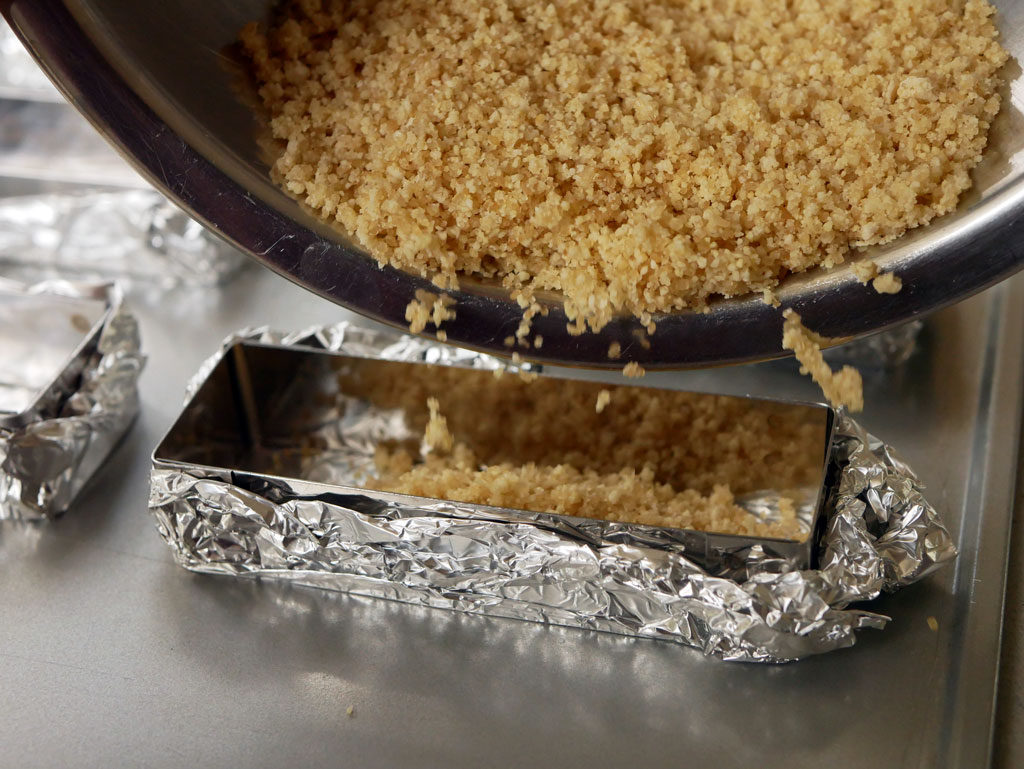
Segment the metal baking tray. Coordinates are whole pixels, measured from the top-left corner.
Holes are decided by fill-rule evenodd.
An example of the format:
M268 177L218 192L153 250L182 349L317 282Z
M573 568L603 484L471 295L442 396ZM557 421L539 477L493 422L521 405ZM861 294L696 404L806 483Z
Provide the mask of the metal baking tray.
M151 479L151 453L178 414L185 383L220 341L243 325L295 329L338 321L338 309L267 273L256 272L228 286L217 306L186 304L189 294L136 308L150 347L175 351L153 357L140 385L147 407L122 448L58 526L0 530L0 603L3 607L0 706L12 715L2 733L6 761L39 766L100 765L204 765L212 761L231 766L347 763L365 769L435 766L462 769L498 764L589 769L629 765L791 769L974 769L990 766L992 725L1024 378L1024 277L928 318L914 356L902 367L866 373L865 427L896 447L924 481L929 498L944 515L961 553L954 564L874 606L894 618L885 632L863 631L854 647L783 666L726 664L675 644L441 611L284 584L191 575L177 566L143 508ZM815 397L815 388L786 361L737 368L647 375L653 384L804 401ZM1022 691L1018 670L998 681L1010 704ZM1018 766L1007 756L997 769Z
M212 478L230 476L233 484L252 491L286 483L295 495L328 499L344 497L351 507L353 495L365 495L367 502L400 503L408 507L445 501L365 489L359 482L373 462L374 445L363 434L347 435L345 426L351 421L358 430L368 417L392 425L396 418L370 399L357 399L350 407L339 406L339 396L346 396L338 377L368 376L409 378L429 363L390 361L291 346L279 346L246 341L233 344L223 354L154 453L154 468L178 468ZM687 530L552 514L545 510L528 511L458 503L488 519L535 523L553 530L569 531L584 541L639 545L680 553L715 575L728 576L743 572L751 548L760 547L766 557L781 558L797 568L813 568L816 536L828 498L826 476L831 459L835 414L831 408L818 403L795 403L766 399L736 398L744 408L769 410L773 418L806 420L814 425L814 441L801 453L818 473L816 483L794 490L800 523L808 536L798 540ZM572 396L593 404L601 390L609 390L613 404L626 395L623 391L645 387L576 381ZM756 516L771 511L780 491L758 488L737 497L736 503ZM454 367L468 387L485 388L495 382L492 371ZM328 434L332 446L313 450L312 439ZM402 436L408 414L401 415L392 435Z

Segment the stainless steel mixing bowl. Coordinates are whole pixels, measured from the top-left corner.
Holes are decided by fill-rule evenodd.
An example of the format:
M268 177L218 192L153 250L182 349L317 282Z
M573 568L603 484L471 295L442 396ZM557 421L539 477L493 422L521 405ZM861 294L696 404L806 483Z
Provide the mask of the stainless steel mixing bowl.
M257 140L265 131L238 94L238 75L225 52L245 22L264 17L271 3L257 0L0 0L0 10L67 97L155 184L202 221L273 270L316 293L377 320L404 327L404 310L418 288L430 287L422 280L378 265L336 231L318 221L269 181L267 157ZM790 276L776 293L784 305L798 309L808 326L827 336L846 338L878 330L961 299L1010 275L1024 265L1024 125L1021 118L1021 72L1015 60L1008 65L1009 88L984 161L975 174L976 186L956 212L866 255L904 279L900 295L880 295L857 282L849 268ZM711 365L780 355L781 314L757 298L718 301L709 313L681 313L657 317L658 331L643 345L640 325L630 317L617 320L598 334L571 336L557 304L533 326L544 338L543 348L527 353L532 359L587 366L621 366L606 357L610 342L619 341L627 358L651 368ZM520 309L495 288L476 285L458 295L457 319L444 325L450 342L507 354L503 341L518 328ZM1014 56L1024 51L1024 0L996 0L1004 44Z

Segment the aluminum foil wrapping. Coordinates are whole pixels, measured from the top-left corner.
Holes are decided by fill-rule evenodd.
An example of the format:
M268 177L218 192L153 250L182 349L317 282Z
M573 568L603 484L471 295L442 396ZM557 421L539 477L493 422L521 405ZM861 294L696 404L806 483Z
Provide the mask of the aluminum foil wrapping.
M88 190L78 193L0 198L0 262L18 269L31 277L50 274L73 275L85 278L128 278L147 285L172 286L176 284L217 285L229 279L248 262L245 256L207 230L154 190L99 191Z
M53 281L25 288L26 293L50 293L62 296L105 299L112 308L99 334L97 346L87 360L74 388L43 408L28 415L25 423L16 428L0 427L0 518L31 520L51 518L65 510L132 423L139 410L137 381L144 363L136 320L123 304L121 292L114 284L90 284Z
M819 569L803 570L753 547L736 579L713 576L676 551L579 536L571 528L553 529L521 515L506 519L460 503L405 504L355 495L304 495L283 479L246 486L236 474L154 464L150 502L159 530L183 567L197 572L279 578L306 585L432 606L682 642L725 660L784 662L854 644L856 629L884 627L888 618L852 605L916 581L956 555L952 540L910 469L891 448L868 434L845 413L838 413L824 532L817 546ZM257 330L242 333L242 338L309 346L385 359L492 368L503 365L494 358L387 332L345 324L286 335ZM193 381L192 389L211 369L209 362Z

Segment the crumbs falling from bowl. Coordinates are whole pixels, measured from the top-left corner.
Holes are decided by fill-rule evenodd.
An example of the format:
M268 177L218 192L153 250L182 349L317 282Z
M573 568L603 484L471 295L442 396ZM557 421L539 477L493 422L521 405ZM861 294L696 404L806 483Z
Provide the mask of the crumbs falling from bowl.
M821 351L821 345L829 341L810 331L802 324L800 316L792 309L786 309L783 313L784 320L782 344L784 349L791 350L801 365L801 373L810 375L814 382L818 384L828 401L836 408L845 407L852 412L863 411L863 383L860 373L852 366L845 366L838 372L834 372L825 361Z

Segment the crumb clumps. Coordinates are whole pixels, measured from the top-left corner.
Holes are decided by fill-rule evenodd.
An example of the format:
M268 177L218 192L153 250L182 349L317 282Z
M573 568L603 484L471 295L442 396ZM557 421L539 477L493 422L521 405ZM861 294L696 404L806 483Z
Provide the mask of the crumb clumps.
M901 291L902 287L902 283L901 279L892 273L884 273L874 278L871 285L878 294L895 294Z
M623 376L630 378L640 378L646 375L646 370L639 364L635 362L629 362L623 367L622 372Z
M416 334L423 332L428 324L433 324L437 330L438 339L443 335L446 340L447 335L440 330L441 323L456 318L456 313L454 309L455 299L445 294L439 295L420 289L415 292L415 298L406 306L405 318L409 325L410 332Z
M866 285L879 275L879 270L877 264L871 260L858 261L852 265L852 269L857 279L861 284Z
M769 487L782 492L820 483L823 428L819 415L811 421L806 409L780 404L760 404L737 398L547 378L527 384L514 377L412 364L402 376L364 369L343 375L338 382L342 393L372 401L380 409L401 409L411 436L424 435L436 415L445 414L445 432L454 438L450 454L423 452L417 440L377 444L375 457L376 477L362 481L369 488L474 503L686 528L801 539L795 506L780 505L780 520L762 523L735 502L741 495ZM603 391L609 392L610 408L595 409ZM438 409L423 408L429 397L438 400Z
M598 394L595 405L595 412L599 414L603 412L611 400L611 395L610 391L606 389L602 389Z
M619 342L611 342L606 356L611 360L615 360L619 358L621 354L621 346Z
M805 328L799 315L793 309L788 309L783 312L784 320L782 345L784 349L791 350L801 365L801 373L810 375L819 386L828 401L836 408L845 407L855 413L863 410L863 385L860 373L852 366L845 366L838 373L833 371L825 361L821 351L821 344L827 341Z
M449 432L446 419L440 412L439 401L435 398L428 398L427 402L429 413L429 419L424 432L424 444L432 453L447 454L452 450L454 442L453 435Z
M841 263L853 247L886 242L954 208L986 144L990 125L999 108L1000 68L1006 59L986 0L877 3L846 0L793 7L773 0L711 4L694 0L293 0L282 4L267 27L250 23L239 36L280 152L272 168L278 182L327 220L338 222L378 260L453 288L462 274L498 280L525 308L538 291L560 291L574 332L603 327L617 312L649 320L653 313L705 307L709 298L771 289L784 274Z
M860 283L866 285L870 283L875 291L880 294L897 294L902 288L902 280L892 273L881 273L876 263L870 260L853 263L852 268L855 275Z

